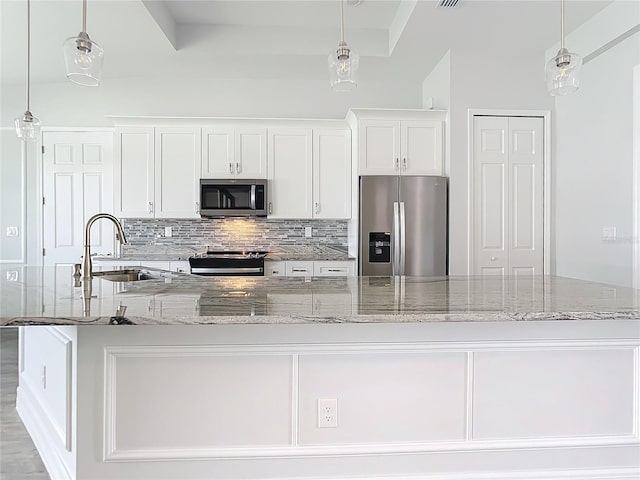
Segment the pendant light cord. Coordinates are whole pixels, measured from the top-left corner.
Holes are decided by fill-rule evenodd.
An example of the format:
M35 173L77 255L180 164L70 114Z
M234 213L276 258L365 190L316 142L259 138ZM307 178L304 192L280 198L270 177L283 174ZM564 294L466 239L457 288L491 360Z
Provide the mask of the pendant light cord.
M564 0L561 0L561 49L564 48Z
M83 0L83 25L82 30L85 34L86 32L86 16L87 4L87 0Z
M341 41L344 42L344 19L343 4L343 0L340 0L341 18Z
M27 0L27 90L27 111L30 111L30 0Z

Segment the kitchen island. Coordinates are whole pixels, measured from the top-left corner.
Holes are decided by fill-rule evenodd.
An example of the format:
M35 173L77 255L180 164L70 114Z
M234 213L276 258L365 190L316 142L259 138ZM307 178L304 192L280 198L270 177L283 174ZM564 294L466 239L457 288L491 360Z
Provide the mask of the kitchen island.
M605 479L640 478L640 312L637 290L555 277L492 277L210 278L164 273L139 282L117 283L94 277L89 300L82 285L76 287L70 269L2 269L2 325L49 325L22 329L18 409L53 477L82 479L343 478L496 479ZM126 306L126 322L111 320L119 306Z

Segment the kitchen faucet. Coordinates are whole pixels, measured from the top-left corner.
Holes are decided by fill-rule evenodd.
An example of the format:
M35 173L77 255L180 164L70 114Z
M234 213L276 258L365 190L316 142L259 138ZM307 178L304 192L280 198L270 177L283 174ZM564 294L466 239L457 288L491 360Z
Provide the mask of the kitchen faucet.
M83 278L90 278L92 275L92 265L90 249L90 230L93 223L100 218L105 218L110 220L115 224L117 231L120 244L126 244L126 238L120 221L112 215L107 213L99 213L92 216L87 222L84 235L84 253L82 266Z

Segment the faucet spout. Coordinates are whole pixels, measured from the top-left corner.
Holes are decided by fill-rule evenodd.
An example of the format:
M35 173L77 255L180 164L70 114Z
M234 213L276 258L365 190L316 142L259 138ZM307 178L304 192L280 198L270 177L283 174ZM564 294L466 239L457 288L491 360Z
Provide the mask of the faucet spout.
M92 216L86 223L84 235L84 250L82 272L83 270L83 278L90 278L92 275L92 265L90 247L90 233L91 227L96 220L103 218L111 220L116 227L120 244L126 244L126 237L120 221L113 215L106 213L99 213Z

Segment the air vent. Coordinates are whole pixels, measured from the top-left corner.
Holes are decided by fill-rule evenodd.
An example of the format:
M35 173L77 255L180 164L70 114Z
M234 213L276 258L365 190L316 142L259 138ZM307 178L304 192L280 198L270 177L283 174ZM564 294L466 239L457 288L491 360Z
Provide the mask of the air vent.
M460 0L439 0L438 3L437 8L452 8L456 7L459 1Z

